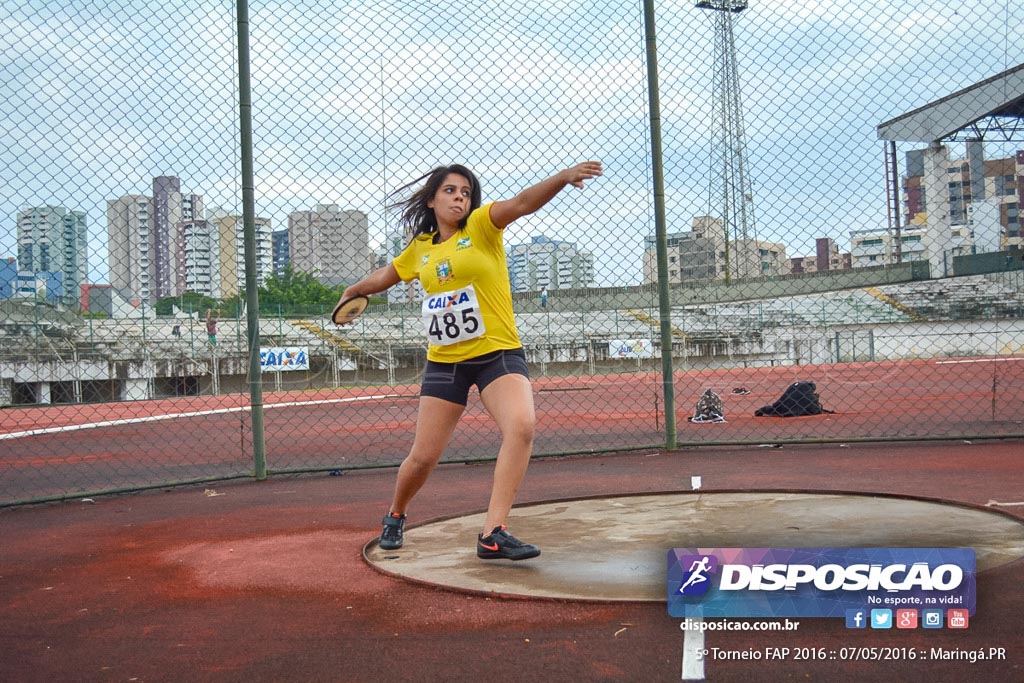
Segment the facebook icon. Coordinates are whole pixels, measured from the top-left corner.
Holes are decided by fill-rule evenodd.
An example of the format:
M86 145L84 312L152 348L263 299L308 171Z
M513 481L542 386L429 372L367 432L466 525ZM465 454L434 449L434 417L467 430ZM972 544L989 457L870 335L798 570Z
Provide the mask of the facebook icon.
M866 628L866 624L867 620L866 615L866 610L862 609L846 609L846 628L862 629Z

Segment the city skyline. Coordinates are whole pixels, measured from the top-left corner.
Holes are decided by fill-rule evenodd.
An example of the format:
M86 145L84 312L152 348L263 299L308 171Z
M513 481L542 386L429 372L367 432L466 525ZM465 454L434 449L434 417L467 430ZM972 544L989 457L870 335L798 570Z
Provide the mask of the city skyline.
M214 206L204 212L204 200L202 194L182 192L180 179L176 176L164 176L152 179L153 195L157 197L159 190L176 198L177 204L172 201L172 218L177 218L172 225L199 232L208 220L216 222L231 216L222 207ZM362 223L364 233L367 238L364 243L368 252L362 257L356 256L348 261L367 265L363 270L368 271L372 263L370 251L379 256L384 251L394 248L394 245L380 244L375 245L370 242L367 215L355 209L340 209L337 205L317 204L311 209L307 208L295 209L289 213L289 225L294 227L292 222L299 216L314 217L320 212L324 217L338 215L331 221L347 220L344 216L351 214L358 223ZM919 188L920 182L911 172L922 172L918 168L920 150L912 150L907 153L906 165L908 172L903 175L902 192L904 209L907 213L903 218L908 230L913 229L914 212L924 208L923 194ZM138 263L138 259L127 255L133 253L130 239L117 240L111 235L112 223L111 215L112 206L144 200L148 203L148 208L142 210L156 214L153 208L153 197L148 195L123 195L113 200L108 200L107 222L108 240L107 252L121 258L123 262L135 267ZM267 233L262 240L269 242L261 249L259 281L262 285L262 279L274 269L269 241L282 233L287 233L288 229L273 230L268 219L257 217L259 231ZM224 296L223 291L234 291L241 279L237 274L243 266L240 260L235 260L234 265L228 263L225 272L236 272L231 283L225 289L221 289L220 282L212 289L200 287L192 288L176 284L169 290L165 288L164 296L183 291L193 291L213 296ZM520 236L521 241L505 244L510 255L540 241L570 244L577 250L577 243L564 240L552 240L543 234ZM987 191L990 197L1000 197L1004 203L1008 194L1018 195L1008 192L1007 188L1014 189L1015 185L1009 185L993 171L986 171L987 184L993 186ZM864 235L880 232L884 232L884 228L850 228L847 233L850 246L845 248L848 252L866 244ZM111 269L107 280L91 280L87 278L81 283L100 284L110 284L123 290L136 291L130 284L131 278L121 278L115 277L117 269ZM985 159L986 169L996 169L1002 173L1008 162L1012 165L1015 160L1019 165L1024 159L1024 151L1017 150L1014 154L1004 159ZM1011 245L1020 244L1019 213L1019 205L1011 205L1013 212L1009 220L1016 220L1016 228L1012 227L1003 235ZM650 281L649 271L651 267L650 254L651 236L645 236L644 241L644 256L642 282ZM964 159L954 157L950 158L950 178L961 172L967 178L967 172L959 169L968 167L967 154ZM360 277L360 269L356 268L347 272L347 276L327 275L327 284L336 284ZM789 254L786 245L782 245L782 254L789 257L785 259L788 263L796 259L814 259L817 255L815 251L808 254ZM958 207L963 214L964 197L956 193L951 183L950 196L951 207ZM164 248L168 254L184 248L185 243L170 239L169 231ZM314 256L324 249L319 246L321 237L317 237L304 251ZM230 247L229 243L221 243L212 253L217 259L222 260ZM175 283L185 277L185 272L181 270L184 256L178 260L178 273L171 272L171 280ZM319 260L310 268L304 268L302 263L296 264L293 259L293 263L298 269L313 273L319 271L321 267ZM234 220L231 230L237 232L240 228L240 221ZM854 266L869 264L855 257L852 262ZM588 254L589 270L593 271L593 256ZM111 248L109 244L118 242L122 244L123 249ZM957 238L960 244L964 243L967 235L961 234ZM27 207L19 210L19 216L23 213L37 207ZM206 214L202 219L195 217L195 210ZM65 207L57 207L79 214L83 212ZM241 249L241 242L239 237L235 245L235 249ZM782 273L774 267L765 272ZM832 238L824 238L832 241L841 250L838 242ZM669 234L681 235L687 231L677 231ZM139 296L145 296L142 292L149 291L143 288L139 292ZM971 196L968 192L965 199L970 203ZM595 284L592 275L589 279L589 284ZM985 196L983 183L980 196ZM132 233L122 231L119 235L128 235ZM150 294L149 299L161 298ZM584 249L579 248L580 253L587 254ZM701 218L709 218L695 216L694 220ZM19 263L18 270L24 270ZM156 264L151 264L151 272ZM960 184L969 184L968 180ZM96 249L87 249L92 253ZM120 211L128 211L125 207ZM820 235L817 239L824 239ZM669 276L674 280L675 276Z
M370 13L358 2L335 2L311 25L304 2L286 2L255 9L251 18L257 214L284 226L289 210L323 202L366 212L372 241L384 242L387 194L439 163L464 161L480 175L487 199L505 198L567 164L592 156L604 160L606 172L590 191L566 191L540 214L513 225L510 242L537 233L575 242L594 255L598 285L639 283L643 240L653 223L642 15L638 5L611 1L556 6L544 1L501 15L501 54L457 50L465 42L483 44L494 36L495 10L470 12L454 35L441 15L386 0ZM752 191L760 238L787 244L791 254L812 254L814 239L823 235L845 244L848 229L885 226L886 206L882 151L874 134L877 124L1019 63L1024 55L1024 7L984 1L970 7L944 0L910 10L887 3L841 2L800 7L775 0L751 3L736 23L738 65L743 86ZM106 198L145 191L133 179L178 173L184 182L203 189L206 201L240 215L234 17L227 7L184 9L162 28L144 13L131 23L103 4L90 13L27 11L8 16L0 61L0 111L3 115L0 215L12 216L19 207L46 204L74 206L90 215L90 244L101 234L98 217ZM689 3L657 5L668 230L684 229L694 215L709 214L707 148L712 106L710 17ZM96 249L89 280L104 280L104 245ZM472 73L458 90L439 74ZM0 229L0 253L13 253L13 236ZM995 143L988 156L1008 156Z

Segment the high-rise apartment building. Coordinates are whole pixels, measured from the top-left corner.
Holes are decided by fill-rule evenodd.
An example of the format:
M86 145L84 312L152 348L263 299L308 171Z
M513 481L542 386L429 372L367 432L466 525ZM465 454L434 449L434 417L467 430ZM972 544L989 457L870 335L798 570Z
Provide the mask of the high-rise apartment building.
M131 298L140 301L151 301L154 290L154 262L151 249L152 215L152 198L142 195L126 195L116 199L107 201L107 229L109 260L109 280L111 285Z
M202 196L193 194L180 194L179 201L180 213L177 220L172 224L171 231L172 240L177 244L181 244L179 234L183 225L203 220L204 207ZM172 277L172 294L180 294L188 290L187 283L187 267L184 254L176 248L172 248L171 261L174 273Z
M185 282L185 267L183 255L178 252L179 243L178 232L181 223L201 219L203 215L203 201L200 195L182 193L180 187L180 179L174 176L158 176L152 180L153 196L153 228L150 235L153 264L154 284L153 298L157 299L168 296L178 295L186 291Z
M194 220L177 223L177 251L179 259L181 274L178 281L183 291L192 292L216 298L221 298L220 283L216 266L219 260L219 241L214 224L206 220Z
M205 221L211 225L217 240L216 264L213 268L212 278L219 283L220 298L232 297L245 290L244 220L242 216L216 214L213 218ZM272 238L272 222L270 218L255 217L256 286L262 286L273 271Z
M290 262L290 253L289 234L286 228L281 230L275 230L272 234L272 271L275 276L283 276L285 268Z
M894 255L897 243L893 234L888 229L864 229L851 231L850 236L852 266L855 268L890 264L896 262ZM903 262L926 260L921 226L908 226L901 231L899 243Z
M998 249L1022 249L1021 205L1024 200L1024 150L1018 150L1013 157L997 159L984 159L982 142L967 142L966 159L950 159L946 169L946 196L942 200L947 203L950 223L955 226L969 225L974 219L974 214L981 204L991 205L997 214L1001 231ZM925 149L907 151L905 159L906 173L903 179L904 224L922 224L928 212L931 200L927 195L925 177ZM977 247L990 242L987 238L978 241Z
M789 274L791 267L784 245L756 239L742 239L726 242L721 220L710 216L697 216L693 218L691 231L666 234L667 247L668 277L670 283L715 280L738 279ZM658 281L656 236L647 236L645 240L643 260L643 274L645 283Z
M389 263L402 252L411 240L411 231L407 231L403 228L393 228L387 231L382 249L382 260ZM390 303L404 303L424 300L425 294L422 285L418 279L414 279L408 283L400 282L388 290L387 295Z
M827 237L816 239L814 256L795 257L791 259L791 272L795 274L832 271L850 269L852 265L851 253L842 253L835 241Z
M891 264L897 262L896 253L898 244L900 253L899 261L904 262L929 260L925 239L927 227L923 222L904 226L897 243L895 235L885 228L855 230L850 232L851 250L851 267L856 268ZM948 257L970 254L974 245L970 227L966 225L953 225L950 231Z
M17 241L19 278L23 274L30 274L34 278L43 276L52 288L59 281L60 292L49 298L55 298L66 306L75 306L78 301L80 286L87 283L87 229L85 212L73 210L60 206L42 206L23 209L17 213ZM59 274L59 277L40 275L45 273Z
M157 299L175 294L171 284L175 274L175 259L172 255L172 247L176 242L172 235L172 227L181 219L180 210L180 179L172 176L161 176L152 179L153 227L150 233L151 251L153 270L153 298Z
M17 277L17 262L15 257L0 257L0 300L8 299L13 297L16 291Z
M311 210L297 211L289 214L288 237L291 261L294 269L308 273L326 285L352 284L368 274L370 261L368 218L366 214L353 210L340 210L337 205L317 205Z
M553 240L542 235L532 237L530 242L506 247L511 288L513 292L539 291L546 288L550 290L591 287L595 283L593 258L590 253L579 249L575 243Z
M180 180L174 176L159 176L152 180L153 196L129 195L107 202L108 244L110 255L110 276L112 285L142 300L153 301L163 297L179 295L187 290L186 258L179 248L183 244L179 233L183 224L203 219L203 199L201 195L183 194L180 189Z

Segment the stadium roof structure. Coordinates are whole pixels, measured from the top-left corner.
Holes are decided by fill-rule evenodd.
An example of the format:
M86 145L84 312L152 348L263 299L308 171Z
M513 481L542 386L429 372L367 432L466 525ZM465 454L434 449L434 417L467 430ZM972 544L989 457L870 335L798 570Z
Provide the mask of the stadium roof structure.
M1024 64L1020 64L978 83L878 125L877 134L879 139L895 142L925 142L981 140L987 139L1007 142L1024 141Z

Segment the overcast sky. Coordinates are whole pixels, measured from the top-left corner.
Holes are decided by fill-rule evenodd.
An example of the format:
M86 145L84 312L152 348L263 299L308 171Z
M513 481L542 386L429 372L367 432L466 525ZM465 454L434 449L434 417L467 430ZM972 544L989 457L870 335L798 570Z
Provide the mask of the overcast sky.
M385 195L440 163L464 162L480 175L486 199L501 199L565 166L591 157L604 160L607 174L582 192L570 188L539 213L514 225L506 241L518 243L538 234L577 242L594 253L599 285L638 284L643 238L654 231L642 3L615 0L495 2L266 2L250 1L257 213L284 229L289 212L327 202L369 213L373 241L383 238ZM126 194L150 194L154 175L178 175L183 189L240 214L235 15L234 2L155 3L141 0L0 2L0 255L14 255L17 209L50 203L88 212L91 280L107 279L105 201ZM874 132L878 124L1024 61L1024 5L1004 1L900 3L873 1L802 2L753 0L734 25L747 135L746 145L758 237L786 244L788 257L811 254L815 237L830 236L847 249L850 230L887 225L882 147ZM708 197L714 175L709 154L714 125L712 15L688 2L656 3L669 231L688 230L692 216L720 211ZM1015 145L988 145L988 157L1010 155ZM962 145L953 144L951 156L963 156Z

